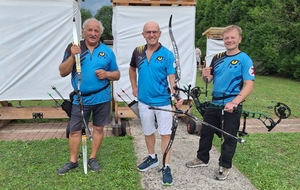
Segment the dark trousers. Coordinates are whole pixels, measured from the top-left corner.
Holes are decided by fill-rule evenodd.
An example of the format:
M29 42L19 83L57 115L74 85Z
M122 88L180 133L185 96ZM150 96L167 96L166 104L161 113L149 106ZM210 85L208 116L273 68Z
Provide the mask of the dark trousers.
M221 147L221 154L219 158L219 165L228 168L232 168L232 159L236 150L237 140L233 138L221 133L209 126L203 125L201 131L199 143L199 148L197 152L197 157L205 163L208 163L210 158L209 152L212 147L212 142L215 132L219 137L223 137L224 140ZM222 109L208 108L204 116L204 121L210 124L223 130L232 135L236 136L240 125L240 121L241 113L229 113L224 110L224 125L222 129ZM239 111L243 108L239 107Z

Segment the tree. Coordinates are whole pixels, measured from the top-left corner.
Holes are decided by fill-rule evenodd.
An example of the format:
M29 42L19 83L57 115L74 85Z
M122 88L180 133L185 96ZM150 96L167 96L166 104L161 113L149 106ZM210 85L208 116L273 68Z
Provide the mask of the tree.
M277 75L285 77L300 79L300 68L299 59L300 55L297 50L300 46L299 35L300 10L298 1L292 0L274 0L270 1L266 1L264 5L252 8L248 15L252 17L252 36L247 36L248 42L248 47L252 47L248 52L255 52L253 58L254 60L259 61L263 69L262 74Z
M299 38L300 34L300 2L297 0L246 0L197 0L196 11L196 22L195 26L196 30L195 34L196 40L196 44L205 44L205 39L201 33L210 27L223 27L231 24L235 24L239 26L243 29L243 39L240 47L242 51L246 52L250 55L254 62L255 70L256 74L273 75L277 75L290 78L300 79L300 54L298 50L300 47L300 42Z
M92 18L93 17L90 10L84 9L83 8L80 10L81 14L81 19L83 24L85 20L89 18Z
M104 31L101 37L101 41L106 40L111 40L113 39L112 30L112 6L103 6L102 8L98 10L94 17L102 22L103 28L104 26Z

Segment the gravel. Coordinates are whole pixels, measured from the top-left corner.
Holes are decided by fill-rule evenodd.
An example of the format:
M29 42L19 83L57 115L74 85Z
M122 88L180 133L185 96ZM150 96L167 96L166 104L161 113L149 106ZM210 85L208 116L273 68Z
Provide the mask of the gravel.
M185 165L186 162L195 158L198 146L199 136L190 134L187 133L186 124L182 121L180 121L176 133L175 138L173 142L171 156L170 165L174 181L173 186L163 186L161 180L163 175L158 171L162 166L162 154L160 146L160 137L156 132L156 142L155 149L160 163L159 167L151 169L145 172L141 172L142 177L141 181L143 188L147 190L170 189L186 190L199 189L203 189L208 190L212 189L229 190L243 189L244 190L254 190L256 189L246 177L233 166L228 177L225 181L218 181L214 179L214 173L218 168L218 160L219 154L216 148L220 147L213 148L210 153L211 160L208 167L188 168ZM137 155L138 161L137 165L142 162L144 158L148 156L143 134L141 128L140 120L138 118L134 118L129 122L131 134L134 138L134 144Z

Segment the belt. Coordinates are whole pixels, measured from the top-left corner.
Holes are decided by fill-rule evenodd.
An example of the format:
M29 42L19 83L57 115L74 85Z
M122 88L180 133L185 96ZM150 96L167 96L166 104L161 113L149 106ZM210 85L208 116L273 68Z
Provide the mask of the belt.
M224 105L217 105L210 103L208 106L208 108L220 109L224 109Z
M222 100L232 97L236 97L238 94L235 95L231 94L229 95L228 95L220 97L212 97L212 100Z
M110 82L108 82L105 86L100 89L96 91L84 94L81 94L81 96L89 96L100 92L104 90L109 86L110 86Z

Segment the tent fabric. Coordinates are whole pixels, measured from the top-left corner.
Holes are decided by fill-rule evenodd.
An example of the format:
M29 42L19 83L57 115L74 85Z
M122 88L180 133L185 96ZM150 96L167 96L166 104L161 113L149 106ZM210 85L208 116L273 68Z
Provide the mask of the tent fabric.
M206 62L206 67L209 67L212 60L215 55L221 52L227 51L226 50L226 48L225 48L223 40L215 39L207 39L206 54L205 60Z
M131 86L129 78L129 65L134 47L146 44L146 42L142 35L142 32L144 24L149 21L156 21L160 26L162 33L159 41L170 50L173 52L173 50L169 34L169 19L172 14L172 31L178 48L180 60L181 74L181 78L180 82L181 86L186 85L190 85L195 86L197 70L195 54L194 36L195 36L195 6L180 6L176 7L172 6L115 6L113 9L113 18L112 27L114 39L113 49L117 57L117 61L121 73L121 77L119 81L115 81L113 84L114 97L115 101L124 101L117 96L118 92L126 102L136 99L132 94ZM121 89L125 91L128 97L122 93ZM180 97L185 98L184 94L182 92Z
M77 24L78 33L81 33L81 19L79 3L73 0L15 0L0 0L0 13L1 11L0 23L0 101L19 100L39 100L52 99L47 93L52 91L51 86L55 86L63 96L67 99L70 92L72 91L70 83L70 76L62 78L59 73L58 67L62 60L66 45L73 41L72 34L73 17L75 16ZM53 92L54 99L61 99L58 95Z

